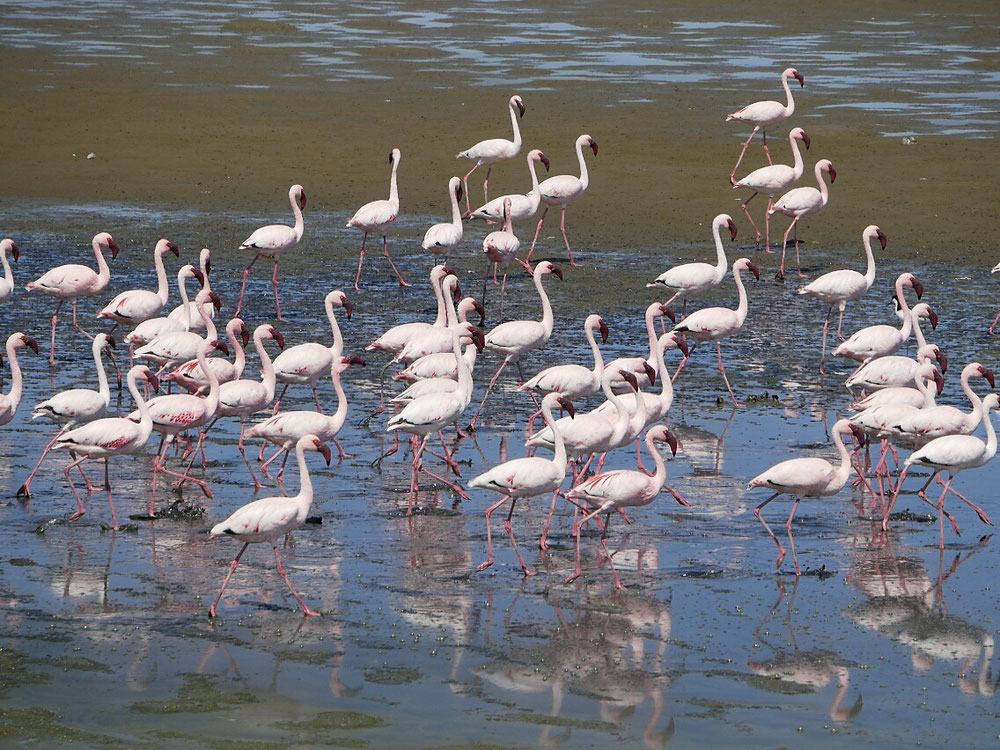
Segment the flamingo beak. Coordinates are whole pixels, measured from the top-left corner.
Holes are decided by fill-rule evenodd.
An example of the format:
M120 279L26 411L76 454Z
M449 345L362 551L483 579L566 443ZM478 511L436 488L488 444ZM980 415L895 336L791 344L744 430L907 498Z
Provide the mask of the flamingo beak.
M36 339L30 336L25 336L24 341L25 345L32 349L36 354L40 350Z
M932 329L936 329L938 322L938 316L934 310L928 307L929 313L929 319L931 323Z
M216 340L211 343L212 348L216 349L222 352L228 356L230 353L228 346L225 341Z
M835 168L832 165L828 168L828 172L830 176L830 180L831 184L835 182L837 175Z
M204 266L204 273L208 276L211 272L211 263L210 259L206 259ZM203 283L203 278L202 281Z
M570 417L575 417L575 408L571 401L567 398L561 396L559 399L559 403L562 408L569 413Z
M361 356L357 355L351 355L345 358L345 364L350 365L355 365L366 366L366 362Z
M730 219L728 222L728 227L731 233L731 240L734 241L736 240L738 233L738 229L735 223Z
M106 334L106 345L112 349L117 348L116 342L113 336L109 334Z
M539 159L545 166L547 173L550 169L550 162L546 155L539 153Z
M168 250L173 253L177 257L179 257L179 248L175 243L171 242L168 245Z
M661 314L669 319L672 323L676 323L676 317L674 312L666 304L661 304Z
M940 365L940 369L942 374L947 373L948 361L946 355L939 349L936 354L936 358Z
M804 76L800 73L797 70L794 75L794 76L800 83L800 87L804 87Z
M454 303L458 304L462 296L462 292L458 283L455 283L453 293L453 299Z
M244 348L249 344L250 338L250 333L247 327L244 325L241 330L241 341Z
M300 209L305 207L307 203L307 199L304 190L300 192L299 198L300 202L299 203Z
M283 334L278 330L272 327L269 330L273 340L275 340L279 347L283 350L285 342Z
M391 151L388 158L388 161L391 165L394 161L393 153Z
M752 272L758 281L760 277L760 273L759 269L753 262L749 262L748 266L748 270Z
M994 373L989 368L985 367L980 367L980 374L990 383L991 387L995 387L995 382Z
M656 370L651 366L649 362L645 361L643 363L643 368L649 380L651 385L656 382Z
M478 352L482 352L485 347L485 334L481 327L472 327L470 330L470 334L476 347Z
M464 188L460 182L456 189L456 197L459 202L463 199L464 195Z
M638 391L638 382L636 376L631 371L620 370L619 372L626 381L632 387L633 391Z
M877 231L877 236L880 242L882 249L884 250L886 246L887 240L886 235L880 230Z
M864 445L867 439L867 436L862 428L858 425L852 422L850 425L851 432L861 445Z
M934 380L936 384L937 388L937 392L939 395L943 391L944 383L943 377L939 371L936 368L934 371Z
M221 300L217 294L214 291L210 293L210 298L216 310L221 310Z
M606 343L610 334L609 329L605 322L602 319L600 322L600 334L602 339L602 343Z
M353 305L344 296L342 306L346 313L347 319L350 320L353 313Z
M191 272L192 277L196 279L199 283L204 284L205 279L205 275L198 269L193 268Z
M674 434L667 429L665 429L664 439L667 443L671 450L671 454L675 456L680 446L679 442Z
M595 156L598 154L598 146L597 142L592 139L590 141L590 146L592 149Z
M802 141L808 151L809 147L810 149L811 144L811 140L809 136L803 131Z
M159 392L160 381L154 373L147 368L145 374L145 378L148 384L153 388L154 392Z
M109 248L112 252L112 258L115 259L119 251L119 248L113 239L109 239L108 244Z
M686 340L686 336L682 334L675 338L676 343L678 348L686 358L689 356L690 350L687 344Z
M911 285L917 295L918 299L922 298L923 290L924 292L923 286L917 278L911 274Z
M331 450L328 445L324 443L320 443L317 447L317 451L324 457L327 466L329 466L332 460L332 454Z
M516 99L515 104L519 111L519 117L523 117L525 113L525 107L523 103L520 99Z
M477 300L474 300L475 304L474 310L480 315L481 319L479 325L482 326L485 322L486 317L486 313L485 308L482 303ZM482 350L480 347L480 351Z
M563 273L561 269L558 265L551 264L551 273L555 275L561 280L563 280Z
M12 243L11 246L11 250L12 256L15 261L19 260L20 253L19 249L17 245Z

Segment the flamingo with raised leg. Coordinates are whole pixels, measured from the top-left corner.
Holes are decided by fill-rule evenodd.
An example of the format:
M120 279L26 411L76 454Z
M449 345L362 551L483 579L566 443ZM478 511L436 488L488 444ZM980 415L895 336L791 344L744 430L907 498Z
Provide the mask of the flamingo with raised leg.
M70 478L72 468L79 467L85 460L103 458L105 462L105 487L112 516L113 528L118 529L117 517L112 495L108 472L108 461L113 456L134 454L144 449L153 430L152 417L138 385L139 378L143 379L156 390L158 386L157 377L144 365L135 365L129 370L126 380L129 391L138 408L139 421L117 417L106 417L94 420L62 434L58 437L55 447L67 449L82 456L65 467L64 472L78 505L78 510L70 517L71 521L80 518L86 510Z
M117 257L119 249L110 233L103 232L93 236L92 245L98 267L96 272L89 267L77 264L64 264L51 269L36 280L27 284L26 290L41 292L60 300L51 321L50 365L55 365L55 334L59 311L66 300L72 300L73 316L72 325L89 337L93 338L78 324L76 317L77 298L81 296L94 296L101 293L107 286L110 281L110 270L104 256L104 250L111 250L113 258Z
M3 273L3 277L0 277L0 302L4 302L10 298L12 294L14 285L14 280L12 270L8 258L8 253L15 262L20 258L20 250L14 241L9 238L5 238L0 243L0 264L2 264Z
M365 255L367 236L371 233L382 233L384 253L397 278L401 287L413 286L404 280L390 257L387 242L387 229L399 215L400 205L397 182L397 174L401 156L401 149L393 148L389 156L391 169L389 198L369 202L362 206L346 224L348 228L353 227L361 229L364 233L355 282L355 291L359 290L362 266Z
M699 341L716 341L718 365L734 405L741 406L734 394L724 370L721 354L721 339L736 333L742 329L748 310L747 294L740 275L741 271L749 271L759 280L759 269L748 258L741 258L734 262L732 270L739 297L739 304L736 310L722 307L704 308L693 313L672 329L671 333L684 335L695 339L695 344L690 347L692 352Z
M154 250L154 267L157 279L158 287L156 292L143 289L133 289L119 293L99 312L97 317L113 320L116 325L123 324L135 325L160 315L166 304L169 294L168 280L163 261L163 254L170 252L179 257L179 250L176 244L164 238L158 241Z
M702 262L688 263L673 267L662 273L652 282L646 284L647 287L656 288L662 287L673 294L665 304L669 305L676 297L681 297L683 302L682 311L682 321L686 314L687 297L700 294L718 285L725 276L728 266L720 230L725 227L729 230L732 242L737 238L738 229L728 214L719 214L713 219L712 230L717 252L717 261L715 265Z
M754 127L750 135L744 144L740 155L730 175L730 179L735 185L735 174L750 144L758 130L762 132L763 140L763 148L769 164L772 163L766 140L766 128L784 121L794 113L795 104L789 84L789 78L794 78L799 81L800 87L804 87L804 77L794 68L789 67L783 71L781 77L782 85L786 95L786 101L784 105L777 101L771 100L758 101L727 115L726 121L736 120L741 122L752 123Z
M589 187L589 175L583 151L585 147L591 148L595 157L598 153L598 144L590 135L584 134L576 138L575 145L580 171L580 176L564 174L548 178L539 185L541 200L546 205L537 227L526 261L530 265L530 259L549 208L558 205L561 209L561 232L568 252L570 264L575 267L579 265L574 259L565 227L566 210L569 205L579 199Z
M843 489L851 472L849 453L841 436L852 433L859 441L864 441L864 431L848 419L837 420L832 430L834 444L840 456L840 465L836 466L819 457L801 457L782 461L749 481L747 490L765 486L776 492L754 508L754 514L763 525L778 547L779 553L776 565L780 566L787 552L761 515L761 510L781 494L794 495L794 503L785 525L789 540L792 545L796 576L800 576L801 572L791 539L791 524L799 503L803 497L829 497L837 494Z
M825 351L829 320L834 306L838 306L839 312L837 335L842 340L842 323L844 311L848 302L858 300L866 294L873 284L876 273L875 262L870 240L877 237L884 251L886 244L886 236L877 225L869 225L863 232L862 238L868 266L864 275L852 269L841 269L824 274L798 290L798 294L810 295L828 305L828 312L823 327L820 373L824 372Z
M28 347L37 353L39 349L35 339L20 332L9 335L6 341L6 349L9 365L11 369L11 383L9 391L5 394L0 393L0 426L8 424L13 418L19 406L23 393L23 377L16 353L17 349Z
M793 128L788 135L793 158L793 165L772 165L755 170L733 184L734 189L747 188L754 192L741 204L741 208L755 230L755 245L758 246L762 235L748 210L748 205L758 193L764 193L769 197L768 205L765 211L765 250L771 252L769 236L770 215L768 211L773 204L774 196L787 190L801 178L804 172L804 162L798 147L800 140L809 149L811 142L809 137L802 128Z
M422 248L436 255L444 255L444 260L446 264L451 251L462 241L464 230L461 210L459 204L464 194L461 179L453 176L449 181L448 189L452 214L451 222L438 223L431 226L426 232L421 244Z
M530 191L524 194L510 194L498 197L481 206L469 214L470 218L499 222L503 220L505 200L509 198L511 202L510 213L511 221L516 222L525 220L534 216L541 202L541 195L535 165L539 162L543 163L548 172L550 163L546 155L540 149L532 149L527 156L527 161L532 181L532 187Z
M483 165L489 167L484 181L484 201L488 201L488 183L493 165L513 158L520 152L522 140L518 122L518 118L523 116L525 112L525 107L520 96L514 95L509 100L508 105L513 133L513 140L498 138L486 139L457 154L456 158L468 158L476 162L470 171L463 177L464 188L467 204L467 213L471 211L469 199L468 179L477 168Z
M307 606L290 581L280 559L277 543L305 522L313 502L313 487L305 457L305 451L319 452L329 466L331 459L331 450L315 435L308 434L300 438L295 445L300 477L300 492L294 497L280 496L262 498L243 506L222 522L215 525L210 532L210 539L225 534L233 537L245 543L232 562L219 592L209 610L210 617L216 617L218 604L243 554L251 543L266 542L272 545L278 572L285 581L306 617L320 615Z
M248 275L256 260L263 256L274 261L272 280L276 305L276 316L279 321L283 320L281 313L277 279L278 265L281 255L295 248L301 240L304 230L302 210L307 201L303 186L296 184L291 186L288 194L295 221L294 226L277 224L264 226L254 231L240 246L239 250L250 250L255 254L244 270L240 296L234 316L239 317L242 307Z
M768 210L768 214L779 213L792 217L792 222L783 235L782 258L776 278L783 279L784 263L788 234L794 229L794 241L798 273L800 277L805 275L801 272L799 256L799 242L797 236L797 226L800 218L817 212L827 205L829 198L829 190L822 176L823 172L829 173L831 185L835 182L837 174L830 159L822 159L815 165L814 172L819 188L807 187L794 188L783 195L775 202L773 202Z

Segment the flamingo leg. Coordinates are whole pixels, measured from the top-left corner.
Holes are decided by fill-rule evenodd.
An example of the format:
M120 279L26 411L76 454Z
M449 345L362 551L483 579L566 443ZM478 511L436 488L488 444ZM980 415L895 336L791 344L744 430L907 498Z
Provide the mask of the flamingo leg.
M779 552L778 558L776 562L776 567L780 567L781 563L786 555L786 551L771 529L761 515L761 510L769 503L780 495L780 492L777 492L753 509L754 514L765 528L767 532L774 541L778 548Z
M359 258L359 262L355 282L355 291L359 291L360 287L359 282L360 282L362 266L365 253L366 242L368 234L367 230L364 234L362 245Z
M739 158L731 173L730 178L731 184L736 185L735 174L741 163L752 140L760 128L760 126L755 126L747 140L745 142Z
M468 185L468 179L480 165L478 161L467 174L463 178L464 195L466 196L467 208L463 218L467 218L471 213L470 195Z
M224 591L237 567L242 556L248 547L250 542L245 542L243 546L234 558L224 579L222 587L209 609L209 616L213 618L217 616L217 606L222 596Z
M773 165L769 150L766 141L766 129L762 129L763 149L768 161L768 165Z
M511 521L513 512L516 504L516 498L511 498L511 505L505 523L505 528L514 550L525 576L533 576L537 573L528 567L519 550L512 530L512 525Z
M833 306L831 304L828 308L828 312L824 324L822 336L821 357L821 361L819 370L820 374L824 374L825 353L828 331L829 318L832 313Z
M718 365L721 373L731 397L735 407L739 407L746 405L738 402L731 387L725 372L721 355L721 343L717 340L717 353Z
M244 441L246 424L245 419L241 421L240 433L238 445L238 449L247 467L254 484L255 492L263 488L264 485L259 481L256 475L253 471L252 466L246 454Z
M281 562L277 544L273 546L274 554L278 571L302 609L303 613L306 617L313 616L319 616L320 613L312 610L307 606L292 584Z
M994 334L994 329L1000 319L1000 311L998 311L997 315L994 319L987 332L992 335Z
M54 366L56 364L55 355L55 339L58 314L63 304L64 300L60 300L58 304L51 320L51 332L50 351L49 364Z
M450 481L444 477L427 469L421 464L418 470L443 483L462 498L471 502L471 499L465 491L460 486L455 483Z
M982 522L985 524L993 526L994 524L989 518L983 509L974 503L957 491L952 488L948 488L950 492L974 509ZM938 480L940 483L940 478Z
M845 338L842 334L842 324L846 303L841 302L839 306L839 314L837 334L839 340L843 341Z
M797 225L798 217L795 217L783 236L782 253L782 257L776 277L779 280L783 280L784 276L784 265L788 235ZM796 232L796 251L797 249L797 230Z
M276 306L277 319L279 322L283 321L281 313L280 303L278 291L278 282L277 278L278 270L278 258L275 258L274 263L274 267L272 277L272 281L275 298Z
M770 218L770 210L773 205L773 197L769 197L768 204L765 214L765 249L767 253L772 253L771 247L769 230Z
M542 533L539 540L539 547L544 550L548 549L547 537L551 524L560 490L556 489L553 494L551 505Z
M523 262L528 270L531 271L530 262L530 258L534 250L535 245L547 213L549 206L546 204L544 211L536 227L536 231L531 244L528 254Z
M66 430L66 426L64 424L45 447L36 465L25 482L18 490L16 494L19 497L23 496L30 497L30 486L45 457L57 440Z
M234 317L239 317L242 307L249 272L256 261L260 256L255 254L254 256L246 267L243 273L241 291L237 307L234 313Z
M759 248L759 243L762 235L748 210L748 205L759 193L755 191L751 196L741 203L741 208L753 227L756 235L755 240L755 246Z
M78 506L78 510L70 516L70 521L74 521L81 517L86 513L86 509L76 490L75 486L70 477L71 468L78 467L88 457L84 456L69 464L64 470L66 477Z
M76 328L88 338L92 340L95 337L87 331L81 327L77 321L77 301L74 297L72 307L72 325Z
M613 563L612 554L609 549L607 541L607 525L605 528L605 532L602 536L601 543L604 549L606 555L606 559L612 572L616 591L621 591L627 589L621 582Z
M794 223L793 221L794 231L794 243L796 255L797 273L798 277L803 277L806 275L802 273L801 268L799 253L799 242L797 236L797 217Z
M479 408L467 428L468 431L474 431L476 427L476 423L481 412L496 382L503 370L510 360L510 358L506 357L490 381L484 398Z
M489 203L488 194L488 188L489 178L491 174L492 166L493 165L489 165L483 185L484 189L484 203Z
M116 511L112 495L109 477L109 458L105 457L104 461L105 465L105 488L111 513L113 530L117 532L119 528Z
M285 393L289 386L288 382L284 385L272 410L272 415L277 414L280 408L280 405Z
M495 510L508 501L513 502L513 498L509 495L504 495L504 497L489 507L485 512L487 541L488 545L488 555L487 560L480 564L477 568L478 573L493 565L494 557L490 524L492 515Z
M560 228L568 253L571 266L579 266L582 264L575 262L568 238L565 227L566 207L563 205L561 215L561 223Z
M413 506L419 490L418 479L418 473L422 467L421 464L422 454L425 448L429 434L423 436L418 445L413 451L413 456L411 468L411 484L408 503L407 516L411 516L413 511Z
M412 285L404 280L391 258L387 246L387 235L383 233L384 252L385 256L389 263L399 282L400 286L405 287L411 287Z
M791 511L785 525L786 533L787 533L791 549L792 549L794 566L797 577L801 576L801 572L795 551L791 528L794 515L800 503L800 498L796 497Z

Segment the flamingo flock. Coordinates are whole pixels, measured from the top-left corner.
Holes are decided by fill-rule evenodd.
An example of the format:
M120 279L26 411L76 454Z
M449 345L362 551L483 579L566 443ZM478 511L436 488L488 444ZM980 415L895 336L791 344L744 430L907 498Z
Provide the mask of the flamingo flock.
M658 445L685 452L668 422L682 373L699 342L715 342L718 370L735 410L742 406L723 365L722 340L744 335L762 298L759 267L749 256L728 261L722 231L735 241L739 229L731 216L720 212L711 223L717 261L674 264L647 283L636 276L630 303L644 287L662 298L645 304L645 329L612 331L598 310L577 322L590 353L581 363L569 355L534 374L522 368L549 346L558 323L553 301L572 293L573 279L549 259L530 265L549 207L561 210L560 232L571 266L578 266L566 232L566 209L583 198L590 185L585 149L597 156L597 141L587 133L574 140L580 174L538 179L537 164L551 165L542 149L527 151L531 190L488 199L492 168L519 156L524 101L516 94L507 101L514 139L488 138L457 154L474 162L471 171L447 181L452 220L427 228L421 247L439 261L428 274L437 317L413 321L402 309L394 310L397 323L363 347L375 356L386 356L406 390L393 395L385 424L365 420L371 430L410 434L410 483L405 516L420 511L421 473L449 489L459 502L476 502L484 489L501 495L484 510L487 556L478 571L495 564L491 516L507 504L505 531L524 576L537 574L518 546L513 523L518 501L551 493L551 507L537 545L544 550L560 497L572 514L576 561L570 581L582 577L581 544L585 527L599 525L601 549L617 590L624 589L609 541L610 517L650 505L665 487L688 513L698 506L667 485L667 465ZM79 473L90 493L101 489L83 473L87 460L104 459L104 485L114 530L119 527L109 470L110 458L143 453L154 431L162 436L152 463L148 518L157 518L159 476L174 476L177 493L190 481L212 498L206 451L210 431L223 416L240 419L239 450L255 492L274 480L282 495L254 500L211 528L211 536L231 535L243 542L209 611L216 617L226 588L249 544L268 541L273 547L277 568L306 617L317 615L293 587L281 562L277 544L302 524L315 499L305 452L321 452L329 465L333 440L342 460L352 458L338 440L357 394L346 389L342 374L366 361L349 352L341 326L351 320L354 306L339 288L321 290L332 341L304 341L285 348L285 335L270 321L247 325L255 305L246 288L250 270L261 256L273 261L274 320L283 322L276 275L279 259L303 243L305 189L296 183L287 191L295 224L262 226L238 246L250 253L234 314L221 328L229 342L220 341L214 317L223 300L210 284L209 249L176 273L182 306L164 316L170 293L164 257L181 249L164 237L151 253L158 288L120 291L96 316L133 329L123 338L135 349L125 382L135 408L111 417L111 392L103 361L117 345L110 329L91 337L96 386L66 389L38 402L31 415L59 426L17 494L30 498L32 483L50 448L70 453L62 471L78 507L68 518L76 521L88 511L71 477ZM917 495L959 530L944 504L949 492L971 506L984 523L991 523L985 510L952 488L957 473L984 465L996 454L997 438L989 415L999 407L997 394L979 395L969 380L995 381L989 367L969 362L960 378L972 411L936 404L948 361L941 347L926 342L920 321L937 325L937 315L927 302L917 302L925 288L912 272L900 273L894 285L900 324L877 323L843 337L843 313L848 302L861 305L876 279L875 240L885 250L888 236L873 223L861 232L867 270L841 269L822 274L796 291L827 305L818 375L824 374L830 314L838 307L837 344L831 352L859 363L845 383L852 400L831 431L838 464L814 455L784 459L750 479L748 490L767 487L774 493L752 510L778 548L777 567L787 554L760 512L783 493L795 499L786 523L797 577L802 573L791 536L795 513L803 498L830 498L842 491L854 471L885 529L911 466L934 470ZM790 78L805 83L797 68L788 68L780 75L787 102L760 101L726 117L754 126L729 177L733 187L754 191L740 206L760 243L761 233L747 206L758 193L766 194L764 248L770 253L770 220L775 213L789 217L776 278L783 279L785 251L791 233L799 260L798 222L828 205L836 171L828 158L813 166L817 187L793 187L806 171L799 144L809 148L812 139L798 126L788 134L794 165L772 165L765 132L795 114ZM459 274L449 266L470 236L465 223L477 219L503 224L481 244L489 262L502 267L501 315L508 265L516 258L530 274L541 317L502 321L486 332L480 327L493 308L461 293ZM104 294L113 277L104 253L119 254L111 234L100 231L91 242L98 269L76 264L59 265L25 287L60 300L51 321L49 361L54 366L58 312L71 299L77 329L77 299ZM525 406L525 456L490 460L470 479L465 478L455 452L460 442L517 417L510 398ZM400 215L399 148L391 149L389 198L365 203L345 225L364 232L353 289L359 290L368 235L382 234L384 254L400 286L409 287L388 252L388 230ZM15 332L6 341L12 386L0 399L0 426L12 423L26 387L17 351L39 347L29 333ZM20 258L21 248L10 238L0 241L0 303L15 304L17 290L9 261ZM475 366L485 356L499 361L474 414L465 422L478 384ZM759 130L768 163L737 180L736 173ZM316 409L283 410L285 391L292 385L310 386ZM516 365L518 380L504 404L484 411L508 365ZM736 298L736 306L707 306L687 313L688 301L717 288ZM636 469L602 470L609 454L636 445ZM513 225L532 219L545 204L523 261ZM295 452L301 490L293 497L284 493L284 463ZM472 210L467 180L484 165L484 204ZM633 355L611 359L604 350L610 339L639 341ZM244 443L262 440L257 473ZM336 410L324 414L321 390L336 394ZM251 333L260 375L252 373L246 350ZM168 452L176 443L183 468L167 468ZM164 381L187 391L150 397ZM683 357L672 375L664 357L675 349ZM901 354L912 334L918 340L915 359ZM925 492L935 479L944 487L936 503ZM868 444L878 441L883 452L872 468ZM185 284L192 278L202 285L191 303ZM655 322L666 318L674 325L658 337ZM669 305L679 297L683 306L679 320ZM602 395L603 403L584 410L584 401ZM267 468L283 455L276 478ZM233 349L234 361L211 356ZM654 470L642 463L643 441ZM275 355L265 348L269 341L283 351ZM898 448L914 449L900 462ZM973 434L984 424L987 441ZM277 449L264 461L266 443ZM205 478L195 476L198 458ZM438 470L424 465L439 458Z

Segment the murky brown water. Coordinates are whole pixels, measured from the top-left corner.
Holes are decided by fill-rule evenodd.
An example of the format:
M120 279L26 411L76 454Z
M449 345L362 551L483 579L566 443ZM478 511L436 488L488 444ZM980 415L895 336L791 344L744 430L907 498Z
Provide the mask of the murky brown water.
M754 250L726 176L748 131L723 117L746 102L780 96L779 71L792 63L806 75L794 118L813 138L806 165L830 157L839 171L828 207L801 225L806 273L861 264L860 229L875 221L890 237L871 296L848 308L845 329L894 319L885 304L897 273L915 271L943 322L934 336L954 363L942 402L962 404L955 371L973 358L995 366L995 343L983 332L994 314L995 221L998 78L995 5L970 1L949 11L898 6L769 11L750 22L727 7L576 4L548 12L526 5L384 3L372 9L304 2L275 6L193 3L168 6L22 3L4 13L0 76L3 233L22 247L15 296L3 305L5 327L45 338L52 305L20 290L49 266L87 260L93 232L111 230L122 248L108 293L153 284L148 251L160 235L176 240L186 262L212 247L216 288L231 312L245 259L234 248L258 224L288 220L287 185L299 181L309 196L304 244L280 266L288 343L329 338L320 300L331 287L347 290L357 313L344 327L348 351L358 351L393 321L432 315L420 238L428 224L444 219L446 179L469 168L453 154L483 137L508 135L504 103L513 92L525 98L524 148L543 148L556 174L576 170L572 141L586 131L600 143L587 196L567 214L570 237L585 266L547 284L556 309L556 331L546 351L525 360L526 373L566 357L586 361L579 325L587 311L605 315L611 356L643 350L642 310L655 296L643 284L673 262L711 258L710 219L727 210L741 227L738 247L762 266L762 281L751 283L749 328L722 348L738 395L768 397L732 413L708 347L701 347L680 382L670 418L685 448L669 465L670 483L693 502L681 509L665 495L610 533L627 592L616 598L591 536L582 580L563 584L574 564L569 515L560 515L548 554L533 545L548 502L520 503L513 522L537 577L525 580L495 518L496 567L474 574L486 551L482 491L456 509L448 492L422 492L426 512L405 520L408 458L370 464L390 443L382 422L356 424L377 402L377 356L345 377L353 407L340 441L354 456L328 470L312 461L322 524L304 527L281 550L290 575L322 617L303 621L264 549L250 549L213 624L204 615L237 545L207 539L206 528L251 498L232 423L218 425L206 474L216 494L201 521L141 523L133 533L101 534L107 504L95 494L83 520L32 531L74 507L58 456L50 459L30 501L5 507L0 560L2 737L53 744L222 744L226 739L303 746L734 746L940 745L957 735L983 746L995 735L995 545L967 508L954 506L964 533L938 552L936 524L899 524L884 538L857 514L858 494L802 504L794 539L806 576L797 585L750 510L765 497L743 488L763 466L805 452L831 456L827 428L847 406L841 362L823 379L816 372L822 310L772 281L776 258ZM87 341L61 326L61 367L50 371L44 357L23 356L27 390L19 414L0 433L0 494L12 498L53 429L30 418L30 405L92 374ZM343 223L361 203L387 195L388 150L400 147L402 212L389 244L413 290L398 290L379 251L368 256L363 290L350 293L360 237ZM457 448L464 480L520 448L528 404L509 388L487 409L484 429ZM142 513L150 490L149 459L113 463L112 478L122 513ZM453 261L468 292L480 288L482 226L471 225ZM252 326L273 314L268 269L254 268L247 321ZM530 280L513 275L504 317L538 315ZM960 491L990 508L994 465L959 477ZM490 194L527 189L522 162L494 169ZM556 217L549 216L536 255L566 261ZM734 305L728 280L703 303ZM776 161L786 161L785 131L772 134ZM309 408L309 395L291 392L289 407ZM500 363L484 354L477 383ZM766 512L778 522L789 504L776 501ZM756 143L744 166L763 163ZM96 307L80 304L88 324Z

